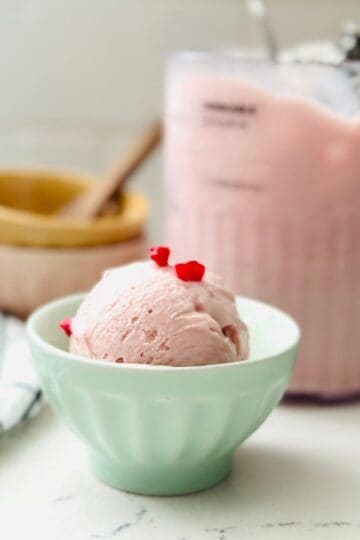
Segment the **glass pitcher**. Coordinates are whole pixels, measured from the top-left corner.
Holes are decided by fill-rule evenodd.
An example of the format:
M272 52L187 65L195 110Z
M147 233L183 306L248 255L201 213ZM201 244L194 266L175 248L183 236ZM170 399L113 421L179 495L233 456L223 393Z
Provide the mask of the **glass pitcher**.
M257 298L286 310L299 321L303 333L303 341L299 359L288 392L337 399L360 392L360 107L359 62L347 62L340 65L313 62L279 61L245 58L241 54L230 53L179 53L170 60L167 74L165 170L167 201L166 235L177 259L198 259L223 276L227 285L240 294Z

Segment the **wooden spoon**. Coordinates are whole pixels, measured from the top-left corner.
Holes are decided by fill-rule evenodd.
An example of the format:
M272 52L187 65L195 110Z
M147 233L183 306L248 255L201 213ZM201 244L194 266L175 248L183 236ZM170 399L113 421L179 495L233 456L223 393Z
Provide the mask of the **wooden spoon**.
M146 159L157 146L161 139L162 133L161 124L159 121L154 123L136 138L120 159L103 179L97 183L96 187L82 194L62 207L57 213L60 217L79 220L92 219L104 213L109 213L114 211L118 206L114 201L121 191L125 182Z

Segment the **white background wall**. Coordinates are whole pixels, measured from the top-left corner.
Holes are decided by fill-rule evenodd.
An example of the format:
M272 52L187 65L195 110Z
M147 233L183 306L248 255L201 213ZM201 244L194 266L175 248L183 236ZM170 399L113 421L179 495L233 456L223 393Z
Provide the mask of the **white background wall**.
M180 48L226 46L251 46L259 44L259 32L249 18L243 0L0 0L0 166L52 166L82 170L98 173L118 154L132 135L144 122L161 113L164 59L168 52ZM288 46L304 39L322 39L337 38L342 20L353 19L360 23L360 0L269 0L272 19L282 45ZM153 197L155 211L152 232L157 231L161 215L161 160L159 154L139 173L137 183Z

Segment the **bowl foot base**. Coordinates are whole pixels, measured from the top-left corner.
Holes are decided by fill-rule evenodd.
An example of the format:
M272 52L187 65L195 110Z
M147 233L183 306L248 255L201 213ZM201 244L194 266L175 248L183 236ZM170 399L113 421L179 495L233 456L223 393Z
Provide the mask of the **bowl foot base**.
M217 484L229 475L232 465L232 456L226 455L211 461L206 461L195 465L187 466L180 461L175 465L160 467L150 467L132 466L126 463L114 462L98 454L90 453L89 458L90 469L99 480L115 488L134 493L148 495L179 495L204 490Z

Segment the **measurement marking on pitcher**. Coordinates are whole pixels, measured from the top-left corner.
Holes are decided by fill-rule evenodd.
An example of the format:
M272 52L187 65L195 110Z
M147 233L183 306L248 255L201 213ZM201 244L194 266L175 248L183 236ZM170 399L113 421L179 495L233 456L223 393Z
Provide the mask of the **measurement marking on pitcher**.
M241 114L256 114L257 109L254 105L240 104L235 104L219 102L205 102L203 105L204 109L209 110L221 112Z

